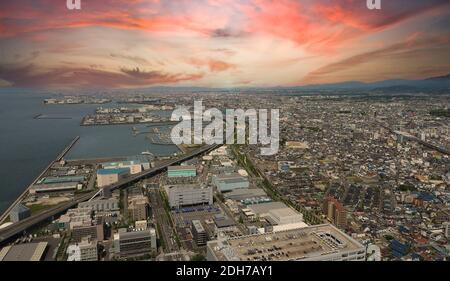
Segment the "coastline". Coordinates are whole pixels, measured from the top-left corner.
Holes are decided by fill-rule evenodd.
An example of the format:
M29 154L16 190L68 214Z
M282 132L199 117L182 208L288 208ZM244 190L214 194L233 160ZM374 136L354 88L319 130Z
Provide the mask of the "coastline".
M80 138L80 136L76 136L70 143L68 146L66 146L62 152L58 154L58 156L52 161L49 164L33 181L24 191L23 193L19 195L17 199L2 213L0 217L0 225L3 224L8 217L10 212L17 204L21 202L28 193L31 187L49 170L54 163L60 161L70 150L78 141Z

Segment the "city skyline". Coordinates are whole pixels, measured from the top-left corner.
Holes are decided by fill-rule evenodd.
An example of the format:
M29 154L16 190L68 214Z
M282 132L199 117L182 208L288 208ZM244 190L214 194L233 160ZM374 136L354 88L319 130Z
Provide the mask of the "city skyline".
M406 1L385 1L381 10L369 10L363 0L341 1L327 1L286 0L278 1L253 0L243 1L218 0L180 1L82 1L82 10L68 10L65 1L23 1L4 2L0 3L0 88L16 87L78 89L83 88L126 88L156 86L249 87L294 86L319 83L334 83L354 80L368 82L391 79L420 79L448 74L450 67L449 53L450 7L448 1Z

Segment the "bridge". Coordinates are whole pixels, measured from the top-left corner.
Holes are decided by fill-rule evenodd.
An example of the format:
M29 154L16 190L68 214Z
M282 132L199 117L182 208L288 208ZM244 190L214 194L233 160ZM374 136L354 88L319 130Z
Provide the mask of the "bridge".
M68 202L66 202L50 208L38 214L25 219L0 230L0 245L9 241L14 237L23 233L34 226L52 219L56 216L81 203L92 199L103 192L111 192L117 189L125 187L131 184L135 183L144 178L155 175L166 170L168 166L176 165L202 154L219 148L223 144L215 144L213 145L206 145L174 159L166 161L156 167L135 175L131 175L112 185L105 187L98 191L93 191L82 195Z

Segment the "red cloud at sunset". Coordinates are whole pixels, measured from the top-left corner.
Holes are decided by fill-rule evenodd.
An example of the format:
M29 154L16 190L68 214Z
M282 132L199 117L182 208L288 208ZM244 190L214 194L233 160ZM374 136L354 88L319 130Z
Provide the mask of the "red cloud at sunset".
M64 1L40 0L19 0L0 2L0 46L4 57L0 79L6 81L2 85L46 87L45 78L59 71L65 74L48 77L48 85L64 85L77 86L66 76L77 77L82 85L93 84L109 87L121 87L147 85L189 83L220 86L220 81L226 74L227 83L251 85L292 85L296 83L343 79L336 70L336 65L351 69L354 58L366 54L371 54L403 42L414 33L421 42L449 32L450 5L447 0L411 1L396 0L384 1L381 10L368 10L365 0L188 0L82 1L82 10L68 10ZM425 65L410 69L410 73L404 72L401 77L416 77L423 72L420 67L431 69L436 62L432 53L422 50ZM389 56L392 61L398 60L407 66L408 55L395 52L383 52L383 56L374 56L369 60L375 63ZM448 44L432 40L427 48L448 48ZM8 74L7 68L26 70L15 78ZM384 77L380 70L367 69L374 79ZM352 80L365 80L367 76L359 76L357 71ZM87 73L93 72L89 65L98 65L91 78ZM368 59L364 58L363 63L358 59L357 67L362 67ZM441 70L446 63L441 61L436 68ZM34 52L40 52L38 57L26 56ZM17 57L30 57L29 61L24 62Z

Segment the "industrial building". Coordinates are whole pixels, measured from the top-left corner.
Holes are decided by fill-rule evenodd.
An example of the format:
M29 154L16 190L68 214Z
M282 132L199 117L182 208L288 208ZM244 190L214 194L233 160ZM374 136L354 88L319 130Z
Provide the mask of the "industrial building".
M329 224L324 224L277 232L244 236L212 241L207 243L207 260L210 261L364 261L366 256L365 247L360 243L343 232L334 226Z
M196 167L191 165L187 166L188 165L184 166L169 166L168 169L168 176L169 178L186 177L196 177L197 174Z
M294 224L303 222L303 215L288 207L287 208L283 208L271 210L269 212L268 219L272 224L273 225L277 225Z
M78 182L62 182L60 183L40 184L36 184L31 187L29 192L31 193L29 194L49 193L62 192L73 192L77 190L81 190L83 186L83 185Z
M245 213L256 216L258 218L262 218L269 222L269 223L273 225L277 225L298 224L303 222L303 215L289 207L285 204L281 202L272 202L268 203L257 204L248 206L246 207L250 212Z
M207 242L207 234L205 230L200 221L201 220L193 220L192 223L192 232L193 238L197 246L205 246Z
M237 173L232 173L234 174L220 175L216 176L218 175L213 176L212 181L213 183L217 188L220 192L226 192L231 191L237 189L244 189L249 188L249 182L247 178L242 176Z
M124 161L116 162L111 162L103 163L101 164L104 170L105 169L111 169L128 168L130 172L130 174L136 174L140 173L144 170L150 168L150 164L147 162L137 159L133 160Z
M266 193L263 189L259 188L253 188L251 189L236 189L226 193L224 194L224 198L236 201L247 201L256 198L268 197Z
M108 212L115 211L119 210L119 200L115 198L111 198L107 199L104 199L88 201L79 203L78 206L80 208L89 208L93 210L94 211L101 212L105 211Z
M101 169L97 170L97 185L99 188L107 186L116 183L131 173L129 168L115 168L113 169Z
M43 178L36 183L39 184L48 184L59 183L76 182L81 183L85 181L85 176L59 176L57 177L47 177Z
M236 224L234 220L226 216L221 214L216 214L213 219L215 224L215 233L233 231L236 229Z
M40 261L44 259L47 250L48 242L40 242L38 243L31 243L7 246L0 250L0 261Z
M119 230L119 233L114 235L114 250L116 254L120 257L129 257L142 255L149 254L157 250L156 233L155 229L150 228L145 230L140 231L128 232Z
M199 184L180 184L178 185L168 185L164 186L164 188L168 197L169 204L171 208L178 208L184 206L188 206L202 204L213 205L213 188L210 186L203 186Z
M18 204L14 206L11 210L9 215L10 217L10 221L14 223L18 222L22 220L31 216L31 212L29 208L19 203Z

